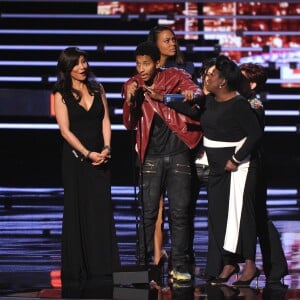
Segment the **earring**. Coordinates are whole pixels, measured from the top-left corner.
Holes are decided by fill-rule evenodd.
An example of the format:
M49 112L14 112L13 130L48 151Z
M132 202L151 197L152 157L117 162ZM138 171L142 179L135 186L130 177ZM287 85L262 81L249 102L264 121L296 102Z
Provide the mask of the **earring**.
M219 86L220 90L223 86L221 83Z

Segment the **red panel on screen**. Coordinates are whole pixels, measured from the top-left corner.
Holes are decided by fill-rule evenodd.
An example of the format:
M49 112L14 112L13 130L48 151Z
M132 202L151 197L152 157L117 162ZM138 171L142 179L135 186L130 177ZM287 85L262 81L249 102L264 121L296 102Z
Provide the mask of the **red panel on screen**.
M50 116L55 116L54 103L54 96L51 92L50 97L49 103L50 107L50 111L49 109L50 112Z

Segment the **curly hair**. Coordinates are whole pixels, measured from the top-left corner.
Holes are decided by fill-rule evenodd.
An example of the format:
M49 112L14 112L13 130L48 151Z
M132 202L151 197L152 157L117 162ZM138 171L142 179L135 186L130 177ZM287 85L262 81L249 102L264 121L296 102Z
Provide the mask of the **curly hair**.
M143 55L147 55L150 56L153 61L154 62L155 62L159 61L160 57L160 52L156 44L150 41L144 41L138 45L135 51L135 56Z
M255 91L256 93L260 92L263 88L267 80L267 72L265 68L261 65L253 63L244 63L240 65L240 69L243 73L244 72L245 77L247 77L250 82L252 82L256 83Z

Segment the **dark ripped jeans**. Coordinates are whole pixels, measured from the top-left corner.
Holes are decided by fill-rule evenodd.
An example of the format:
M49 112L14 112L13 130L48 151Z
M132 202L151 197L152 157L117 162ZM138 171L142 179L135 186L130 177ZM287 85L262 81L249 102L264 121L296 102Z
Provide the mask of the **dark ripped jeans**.
M153 240L156 220L158 215L159 201L161 194L166 190L169 203L170 217L170 227L172 248L171 249L172 264L175 268L181 266L186 267L188 262L188 256L189 232L190 228L189 223L189 208L191 200L191 177L190 154L189 150L177 155L151 158L147 157L142 167L142 189L141 193L142 211L142 215L139 230L139 264L148 264L153 252Z

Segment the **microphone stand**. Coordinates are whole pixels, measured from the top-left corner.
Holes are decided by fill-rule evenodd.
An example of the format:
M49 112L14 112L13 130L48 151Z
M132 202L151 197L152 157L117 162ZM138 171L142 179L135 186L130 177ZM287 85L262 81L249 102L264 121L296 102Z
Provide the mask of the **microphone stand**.
M147 265L146 260L147 256L146 245L144 219L143 187L143 177L142 164L140 161L139 168L139 198L137 197L136 188L137 187L136 180L136 165L135 146L136 142L137 142L140 149L142 145L141 125L141 118L142 116L138 110L138 115L133 115L137 112L134 111L134 100L132 97L130 105L130 113L131 117L137 117L139 118L134 120L134 124L137 121L140 136L140 140L135 142L132 138L132 157L134 165L133 172L134 170L134 195L136 202L136 220L137 242L137 248L138 252L136 256L138 260L138 266L133 266L133 268L127 268L127 270L122 272L114 272L113 279L114 285L126 285L135 283L139 283L148 284L152 280L158 281L159 275ZM140 220L138 220L138 212L139 204L141 208ZM126 289L122 293L122 297L126 293ZM140 106L141 102L136 104ZM135 136L133 133L131 137Z
M143 191L143 166L140 160L139 162L139 190L140 210L140 226L142 226L142 231L140 232L138 228L138 239L137 244L139 248L138 251L138 259L139 263L143 265L147 265L146 260L147 255L146 246L145 229L144 216L144 212ZM142 143L141 124L141 120L139 120L139 128L140 134L139 145L139 149L141 149ZM143 257L142 256L143 261L141 261L141 254ZM143 234L142 235L142 237L141 237L139 233ZM142 249L143 253L142 255L141 251ZM142 246L141 248L141 244L142 242Z

